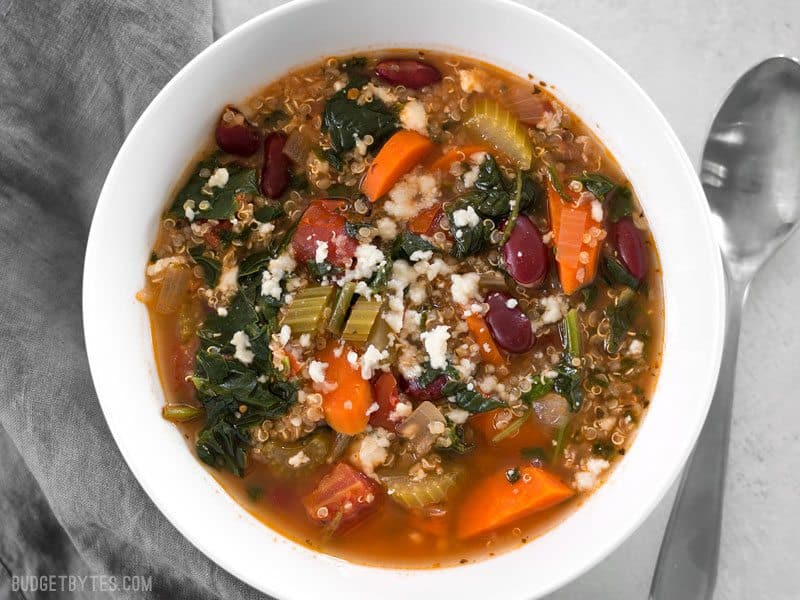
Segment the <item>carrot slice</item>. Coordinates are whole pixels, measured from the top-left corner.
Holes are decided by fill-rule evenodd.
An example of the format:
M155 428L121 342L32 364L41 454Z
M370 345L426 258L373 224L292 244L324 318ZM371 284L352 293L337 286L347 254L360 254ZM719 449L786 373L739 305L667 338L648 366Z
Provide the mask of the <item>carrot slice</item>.
M476 484L463 501L458 517L457 532L459 538L467 538L488 532L534 513L554 506L573 496L575 492L563 483L558 477L539 468L531 466L521 466L519 470L519 479L514 483L510 483L504 471L496 473Z
M467 160L472 154L480 152L487 152L489 147L478 144L471 144L453 148L449 150L434 160L430 165L430 170L435 172L437 171L448 172L453 163Z
M434 144L426 137L416 132L408 130L401 130L394 134L380 150L368 170L362 184L362 190L371 202L374 202L387 193L401 177L424 159L434 149Z
M440 204L420 212L409 220L407 227L410 232L420 235L430 235L432 229L436 223L438 218L442 213L442 208Z
M478 345L481 356L483 360L497 367L502 366L505 362L503 356L500 352L489 330L483 317L477 314L472 314L465 319L468 327L473 338Z
M591 217L591 207L589 203L577 205L566 202L550 182L548 186L548 199L551 227L556 249L556 259L561 285L565 294L571 294L593 281L597 273L601 244L599 240L594 240L594 246L583 241L584 235L594 227L601 228L601 224L595 222ZM587 252L588 260L585 264L580 262L581 252Z
M323 400L322 407L328 425L338 432L348 435L354 435L361 432L366 428L369 418L367 412L373 401L372 388L370 382L363 379L358 368L352 366L347 359L347 355L350 348L345 345L340 353L337 349L338 344L331 342L320 354L316 360L329 364L326 370L326 383L335 384L335 388L322 392Z

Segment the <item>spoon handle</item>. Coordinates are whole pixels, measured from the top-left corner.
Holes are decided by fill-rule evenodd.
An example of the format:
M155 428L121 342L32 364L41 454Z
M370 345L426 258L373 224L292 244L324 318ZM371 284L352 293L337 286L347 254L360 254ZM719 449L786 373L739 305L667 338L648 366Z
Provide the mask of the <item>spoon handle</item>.
M726 332L719 378L709 412L688 467L684 473L661 546L650 591L650 600L709 600L713 593L717 571L723 498L733 398L734 379L743 305L747 295L748 283L733 281L728 278Z

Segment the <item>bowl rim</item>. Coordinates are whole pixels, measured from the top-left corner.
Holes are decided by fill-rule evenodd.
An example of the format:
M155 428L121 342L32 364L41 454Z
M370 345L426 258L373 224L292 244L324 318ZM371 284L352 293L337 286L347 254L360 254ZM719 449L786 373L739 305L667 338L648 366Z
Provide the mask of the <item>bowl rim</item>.
M153 502L172 525L193 545L214 562L242 581L278 598L284 590L239 568L234 560L205 545L196 533L172 511L167 510L159 497L158 490L151 487L133 459L134 452L125 443L111 415L113 407L102 399L98 384L101 347L95 336L94 316L89 310L90 304L87 300L94 290L93 258L101 251L96 217L100 204L109 202L109 189L118 172L123 169L121 160L130 142L145 125L151 114L159 112L171 88L190 75L208 56L251 30L260 28L265 22L295 11L303 11L326 0L294 0L259 14L230 31L203 50L176 73L147 106L127 135L109 171L99 197L88 238L84 264L82 297L84 336L91 375L102 411L123 458L139 483ZM669 123L651 99L631 76L606 54L578 33L545 14L510 0L472 0L487 5L497 5L524 13L555 29L593 54L627 83L658 122L663 135L684 168L681 177L691 184L705 215L706 242L714 245L713 273L709 274L716 296L713 300L717 307L716 319L709 319L708 337L710 341L712 368L705 382L705 387L696 394L703 401L702 414L707 416L721 360L726 309L724 272L711 227L711 213L696 171ZM592 558L550 580L536 590L537 597L552 592L585 573L604 559L634 532L661 501L677 479L694 447L705 420L705 416L696 421L687 439L692 440L680 451L680 460L673 461L671 470L662 480L660 488L649 496L649 500L616 536L599 544ZM365 565L341 561L359 568L413 573L418 571ZM510 589L508 597L531 597L523 588L516 596ZM483 564L496 562L501 555L493 559L483 560ZM457 567L466 570L475 565ZM516 553L516 548L502 555ZM334 561L342 560L320 555ZM453 570L445 567L438 572Z

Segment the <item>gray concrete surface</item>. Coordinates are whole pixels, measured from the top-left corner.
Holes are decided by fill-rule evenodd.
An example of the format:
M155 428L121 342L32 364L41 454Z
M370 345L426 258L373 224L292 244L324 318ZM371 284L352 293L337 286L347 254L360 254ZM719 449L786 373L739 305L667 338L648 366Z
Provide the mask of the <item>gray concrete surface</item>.
M786 600L800 598L800 393L800 315L797 308L800 295L800 234L782 249L754 282L746 309L740 349L718 584L715 599ZM695 165L699 165L704 138L714 114L725 93L742 72L765 57L776 54L800 56L800 0L568 0L526 0L521 3L546 13L589 39L625 68L640 84L668 118ZM552 600L619 599L645 599L653 568L674 495L674 489L636 533L600 565L552 596ZM280 2L276 0L216 0L215 30L220 34ZM534 564L525 576L536 576Z

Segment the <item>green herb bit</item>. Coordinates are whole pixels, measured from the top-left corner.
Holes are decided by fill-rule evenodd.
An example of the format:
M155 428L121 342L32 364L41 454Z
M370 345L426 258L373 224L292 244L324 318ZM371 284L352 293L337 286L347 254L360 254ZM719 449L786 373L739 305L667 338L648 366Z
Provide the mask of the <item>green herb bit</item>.
M340 336L344 327L350 308L355 291L356 285L354 282L346 282L338 292L327 328L328 331L335 336Z
M509 425L495 435L491 440L491 444L496 444L515 435L524 425L530 418L530 411L526 411L522 416L518 417L509 423Z
M513 198L510 204L511 206L511 212L503 232L503 236L499 244L501 246L507 242L512 232L520 212L520 207L522 199L522 193L523 181L522 172L518 170L515 185L515 189Z
M505 476L508 482L513 485L520 480L521 476L518 466L513 468L506 471Z
M316 332L326 317L335 289L329 286L319 286L306 288L298 292L294 300L290 305L280 324L290 326L293 335Z
M563 452L566 440L566 431L569 424L565 424L558 429L556 437L556 443L552 458L551 459L551 463L556 464Z
M611 256L606 256L605 265L609 280L613 283L620 284L636 289L640 285L640 281L631 274L628 271L620 261Z
M553 390L553 380L542 375L534 375L531 379L531 388L521 396L523 402L530 406L535 401L542 397Z
M368 341L384 305L384 302L372 301L368 300L364 297L360 297L353 307L342 332L342 338L347 341L362 344Z
M162 417L166 420L173 422L188 422L196 419L205 414L205 411L201 408L184 404L165 404L162 409Z
M562 331L565 344L565 349L570 358L578 358L582 355L581 342L581 337L580 324L577 309L571 308L562 322Z

